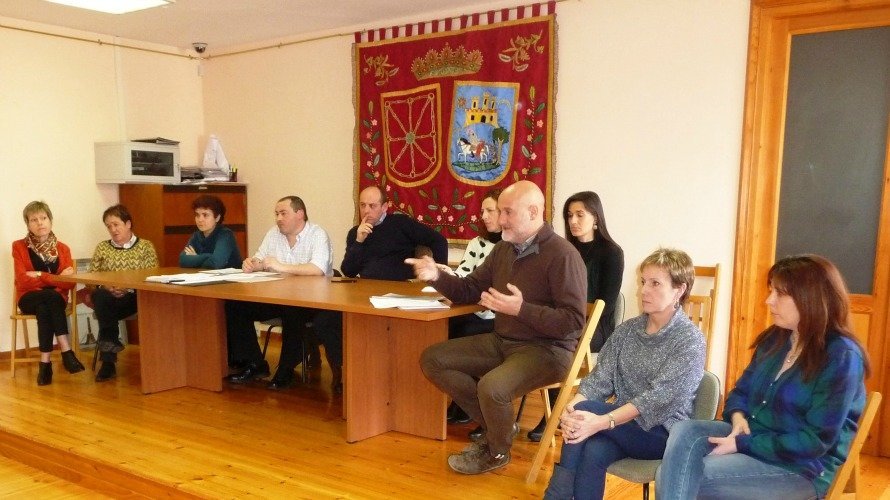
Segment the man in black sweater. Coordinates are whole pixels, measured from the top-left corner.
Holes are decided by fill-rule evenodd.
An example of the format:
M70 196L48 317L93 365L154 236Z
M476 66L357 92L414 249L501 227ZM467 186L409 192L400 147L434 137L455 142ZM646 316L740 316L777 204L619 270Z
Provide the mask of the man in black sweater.
M377 186L370 186L361 191L359 198L360 223L349 231L347 238L347 247L341 270L347 276L391 280L404 280L413 278L413 269L404 263L404 259L414 257L418 247L427 247L432 253L432 258L438 263L447 264L448 251L446 238L428 227L401 213L387 214L389 204L384 191Z
M421 254L431 253L436 263L447 264L448 251L446 239L439 233L401 213L386 214L389 204L384 191L375 185L361 190L359 198L360 223L348 232L346 253L340 269L345 276L400 281L414 278L413 268L403 262L407 258L415 257L420 247ZM318 311L313 322L313 327L320 338L342 340L342 313L333 311ZM342 393L342 350L333 346L327 357L332 368L332 386L335 393Z

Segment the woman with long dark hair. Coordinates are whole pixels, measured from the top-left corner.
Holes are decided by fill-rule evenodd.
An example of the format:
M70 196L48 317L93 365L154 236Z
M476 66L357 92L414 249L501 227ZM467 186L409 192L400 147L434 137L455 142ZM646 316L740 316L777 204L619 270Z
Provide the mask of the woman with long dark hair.
M615 328L614 311L621 287L624 268L624 259L623 250L612 238L608 230L601 200L597 193L590 191L584 191L572 195L566 201L563 208L566 239L572 243L581 254L587 268L588 280L588 304L600 299L605 302L605 308L591 343L592 352L598 352Z
M683 421L672 430L656 481L659 499L718 498L781 498L785 500L820 498L825 495L840 465L845 461L865 403L864 377L868 372L867 354L852 332L848 292L840 273L830 261L814 254L783 258L774 264L768 274L770 293L766 302L775 322L755 339L753 359L726 399L722 421Z
M601 200L597 193L590 191L583 191L572 195L566 200L563 209L566 239L580 252L587 270L588 286L588 304L600 299L605 302L605 307L591 342L591 350L598 353L615 328L615 309L621 287L624 268L624 259L623 250L612 238L608 230ZM538 425L527 433L528 438L534 442L540 441L547 422L543 416ZM558 390L551 390L551 401L555 401Z

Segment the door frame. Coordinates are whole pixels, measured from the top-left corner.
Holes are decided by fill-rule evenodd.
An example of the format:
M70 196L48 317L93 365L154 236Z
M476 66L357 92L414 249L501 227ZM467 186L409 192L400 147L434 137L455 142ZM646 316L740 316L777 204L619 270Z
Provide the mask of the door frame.
M771 321L764 304L768 291L764 279L775 258L779 198L791 39L791 35L848 29L890 26L890 0L752 0L751 6L738 209L730 321L732 328L728 349L726 391L730 390L749 362L752 354L751 343ZM853 314L870 316L868 332L861 332L871 361L872 375L866 382L868 389L888 393L890 345L884 338L889 325L887 314L890 308L890 187L890 133L885 161L873 291L874 300L869 296L851 296ZM881 411L866 450L884 456L890 456L890 418Z

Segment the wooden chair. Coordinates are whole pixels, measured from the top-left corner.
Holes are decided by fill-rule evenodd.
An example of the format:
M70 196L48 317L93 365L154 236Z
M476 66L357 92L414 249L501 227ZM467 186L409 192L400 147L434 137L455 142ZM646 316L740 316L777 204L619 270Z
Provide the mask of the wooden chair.
M12 323L10 349L10 364L11 378L15 377L16 363L33 363L41 361L39 355L33 357L30 352L30 336L28 326L28 320L36 320L36 315L25 314L20 311L16 300L17 290L13 282L12 305L10 317ZM72 349L75 353L79 352L79 347L78 328L76 314L76 298L75 287L69 291L69 299L66 308L65 313L70 319L71 327L69 333L69 341ZM24 357L17 357L17 346L18 324L21 320L24 343Z
M531 468L526 477L526 483L530 484L534 482L544 459L548 447L555 445L554 437L561 413L572 396L573 388L580 384L580 375L582 364L586 363L588 370L593 369L593 359L590 349L590 343L605 306L605 302L601 300L596 300L593 305L593 310L588 316L587 324L580 339L570 368L563 382L541 388L545 401L545 408L547 423L536 453L531 464ZM551 411L547 392L551 388L560 388L555 405Z
M868 435L869 431L880 405L883 396L878 392L870 392L867 397L865 408L859 420L856 434L851 444L846 461L837 471L833 482L826 495L826 500L855 499L865 498L867 496L871 497L876 492L865 492L860 489L860 452Z
M710 340L713 332L713 323L716 313L719 286L720 270L720 265L719 263L712 267L706 266L695 266L695 276L697 281L701 278L713 278L713 283L712 287L707 295L690 295L683 307L686 313L692 321L705 334L706 348L706 353L705 368L708 364Z
M623 322L625 307L625 301L623 293L619 292L614 313L615 321L616 325ZM553 384L546 388L540 389L545 404L548 410L545 410L545 417L549 417L550 398L548 389L558 389L561 384ZM524 395L520 402L515 420L516 424L519 424L528 395ZM587 372L592 370L597 355L589 352L589 345L586 361ZM586 312L588 319L593 311L594 303L588 303ZM579 375L579 382L583 375Z
M643 500L649 500L649 483L654 481L657 470L663 460L643 460L626 458L613 463L608 467L607 472L628 481L643 484ZM699 420L714 420L720 400L720 383L718 377L709 371L705 371L703 377L697 390L693 404L693 418Z

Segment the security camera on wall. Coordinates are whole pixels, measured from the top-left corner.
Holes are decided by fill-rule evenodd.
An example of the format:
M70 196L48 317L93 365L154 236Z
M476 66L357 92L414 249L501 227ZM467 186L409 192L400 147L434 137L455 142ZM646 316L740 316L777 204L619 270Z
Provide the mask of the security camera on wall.
M196 43L192 43L192 45L194 49L198 54L202 54L206 51L207 45L206 43L198 42L194 42Z

